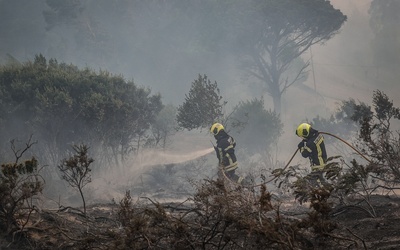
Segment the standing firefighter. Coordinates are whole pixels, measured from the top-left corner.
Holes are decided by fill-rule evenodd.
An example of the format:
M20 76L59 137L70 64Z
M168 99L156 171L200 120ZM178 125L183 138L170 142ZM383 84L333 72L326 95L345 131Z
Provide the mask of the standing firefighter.
M296 135L303 139L298 145L301 155L305 158L309 158L310 160L311 168L310 181L313 186L317 187L321 187L326 183L323 176L323 172L327 159L327 155L325 147L324 140L323 136L316 130L312 128L310 124L306 123L302 123L297 127L296 131Z
M219 123L214 123L210 129L211 132L214 136L218 144L214 147L219 161L219 165L220 171L224 171L225 175L231 180L238 183L242 182L243 178L242 178L235 174L235 170L238 168L238 164L235 152L236 141L229 135L225 131L223 125Z

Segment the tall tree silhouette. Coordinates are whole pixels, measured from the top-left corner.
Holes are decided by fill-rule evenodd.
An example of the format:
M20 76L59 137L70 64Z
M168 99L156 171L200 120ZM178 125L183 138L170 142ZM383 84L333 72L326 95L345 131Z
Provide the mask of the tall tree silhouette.
M291 79L283 77L284 73L288 71L295 61L314 44L325 42L334 36L338 31L346 20L346 16L332 6L329 1L321 0L266 0L251 0L249 4L243 5L243 12L237 13L237 17L239 30L238 42L241 44L243 49L239 51L245 67L250 74L259 80L264 83L266 92L273 98L274 110L279 114L281 110L281 95L300 78L306 70L308 63L303 64L295 75Z

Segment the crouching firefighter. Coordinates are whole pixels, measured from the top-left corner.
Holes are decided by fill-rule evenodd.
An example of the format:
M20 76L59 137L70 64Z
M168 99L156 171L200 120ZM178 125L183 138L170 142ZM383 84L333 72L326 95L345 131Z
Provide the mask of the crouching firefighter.
M227 177L232 181L240 184L244 184L242 182L244 178L237 175L235 171L238 167L237 159L235 153L235 149L236 143L234 139L230 135L226 133L224 128L222 124L218 123L214 123L210 129L211 133L214 135L217 144L214 148L216 152L219 163L219 174L223 174Z
M309 158L311 166L311 172L307 178L312 186L316 188L320 188L327 185L323 176L324 169L327 159L327 155L325 147L323 135L319 133L319 131L312 128L310 124L306 123L302 123L297 127L296 131L296 135L303 139L298 145L301 155L305 158Z

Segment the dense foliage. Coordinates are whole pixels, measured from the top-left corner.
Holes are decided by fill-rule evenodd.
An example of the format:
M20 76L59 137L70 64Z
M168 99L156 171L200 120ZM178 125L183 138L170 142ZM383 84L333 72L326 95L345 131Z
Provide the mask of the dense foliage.
M172 105L173 104L169 104L164 106L162 110L157 115L151 127L152 136L153 140L147 140L155 146L159 146L164 149L168 146L171 141L170 137L174 135L177 131L178 127L176 119L177 113L177 108Z
M198 128L208 128L215 122L220 121L223 117L222 109L225 103L222 100L222 96L220 96L218 85L216 81L213 84L206 75L199 75L197 79L192 84L188 94L186 95L184 103L178 107L177 120L179 126L186 129L190 130Z
M231 131L235 133L235 140L239 143L241 148L246 148L250 154L250 152L263 154L268 151L274 143L276 143L283 130L283 126L278 115L271 111L265 110L263 99L252 99L254 100L239 103L239 104L231 115L229 119Z
M0 67L1 100L2 104L0 110L1 130L0 134L1 138L20 138L32 134L39 140L37 148L40 156L45 158L45 162L57 164L71 144L84 143L90 146L94 152L102 152L104 157L100 161L114 159L114 164L118 164L131 150L138 150L142 143L144 135L156 115L162 108L161 100L159 95L151 95L149 90L137 86L131 81L127 81L121 76L115 76L106 71L96 72L87 68L80 69L73 65L58 62L54 59L47 60L42 55L38 55L33 62L29 62L22 64L8 64Z

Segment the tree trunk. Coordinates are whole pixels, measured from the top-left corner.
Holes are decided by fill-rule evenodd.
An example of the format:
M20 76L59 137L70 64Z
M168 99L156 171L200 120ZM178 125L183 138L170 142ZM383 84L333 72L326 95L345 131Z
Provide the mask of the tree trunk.
M278 94L276 94L272 95L273 101L274 110L276 114L280 117L281 113L281 97L280 93Z
M82 190L82 189L79 185L78 188L79 191L83 202L84 214L86 217L86 205L84 197Z

